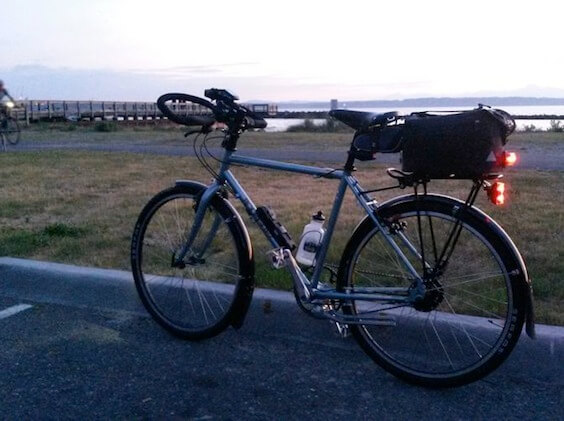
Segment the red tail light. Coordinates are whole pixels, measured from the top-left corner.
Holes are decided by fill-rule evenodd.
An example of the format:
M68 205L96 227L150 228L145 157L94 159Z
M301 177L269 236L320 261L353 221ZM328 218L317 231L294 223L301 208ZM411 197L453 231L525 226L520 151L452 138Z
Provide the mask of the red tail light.
M504 152L503 157L503 166L506 167L510 167L515 165L517 161L517 154L514 152Z
M504 205L505 201L505 183L501 182L494 182L488 190L488 195L492 203L498 206Z

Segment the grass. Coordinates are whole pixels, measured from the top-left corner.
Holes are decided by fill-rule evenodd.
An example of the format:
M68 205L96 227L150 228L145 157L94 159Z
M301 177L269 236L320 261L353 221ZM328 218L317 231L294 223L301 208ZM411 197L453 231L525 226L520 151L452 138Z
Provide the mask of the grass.
M92 266L129 269L129 244L132 228L141 209L151 196L170 185L177 177L209 182L210 177L194 159L173 157L95 152L50 151L0 154L0 254ZM564 223L561 210L561 199L564 195L564 173L555 171L514 171L508 173L510 203L503 208L495 208L487 202L485 195L480 195L478 205L504 226L524 255L534 282L538 321L564 325L564 309L560 308L564 297ZM235 168L234 172L258 205L270 205L294 238L298 239L302 229L311 214L319 209L329 212L337 182L249 168ZM257 282L260 287L290 288L290 280L284 271L269 271L265 254L268 248L261 234L247 221L254 242L257 267ZM348 194L330 253L330 262L336 263L353 228L362 216L362 212ZM359 164L358 176L364 186L380 186L392 184L380 165L370 162ZM431 190L464 198L469 183L459 181L431 182ZM381 200L401 193L396 190L377 196Z
M55 143L59 144L88 143L104 144L105 143L151 145L192 146L192 136L188 139L184 138L185 128L165 122L152 123L134 122L123 123L107 122L94 122L92 123L36 123L27 128L22 135L22 143ZM297 150L302 149L313 151L346 151L352 137L352 131L342 128L340 124L336 124L337 129L324 132L299 131L299 127L290 132L277 132L273 133L257 132L250 132L245 134L240 141L240 148L278 149L285 148ZM540 148L554 150L561 148L564 143L564 133L546 132L516 132L509 139L508 148L515 150L535 149ZM210 141L210 146L218 146L220 141Z

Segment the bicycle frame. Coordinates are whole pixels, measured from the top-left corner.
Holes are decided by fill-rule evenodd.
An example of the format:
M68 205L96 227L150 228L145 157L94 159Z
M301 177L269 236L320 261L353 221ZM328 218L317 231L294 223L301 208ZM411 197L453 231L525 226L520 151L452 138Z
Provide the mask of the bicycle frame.
M226 184L231 188L235 196L243 205L249 215L262 230L274 249L280 249L281 246L265 227L259 222L256 206L229 168L233 164L237 164L308 175L330 179L339 180L339 184L322 243L317 253L314 271L308 286L312 299L360 299L368 301L381 301L399 303L411 301L424 292L423 280L401 249L392 237L383 221L378 217L376 203L361 187L358 181L349 171L318 167L238 155L229 150L225 150L218 176L200 197L193 225L187 236L187 240L177 257L177 261L183 260L190 249L197 236L202 224L206 210L211 200L222 188ZM370 217L396 255L415 281L416 287L411 289L378 287L367 288L355 293L318 289L319 282L344 197L347 189L351 190L357 201ZM217 231L218 223L214 223L203 245L210 243ZM416 249L405 236L399 236L400 239L412 253ZM302 276L307 279L299 267L296 268Z

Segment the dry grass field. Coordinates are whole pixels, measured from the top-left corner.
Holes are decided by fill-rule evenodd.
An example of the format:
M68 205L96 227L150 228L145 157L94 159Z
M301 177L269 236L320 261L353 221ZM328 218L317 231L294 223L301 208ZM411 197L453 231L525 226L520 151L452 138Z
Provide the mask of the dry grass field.
M24 152L0 154L0 256L14 256L91 266L129 269L129 236L138 214L150 197L180 177L208 182L210 178L195 159L118 153L51 151L47 152ZM504 208L494 208L482 193L477 204L502 224L524 254L534 283L538 318L540 322L564 325L564 311L561 305L564 299L564 223L561 210L564 193L564 173L555 171L515 170L507 173L510 201ZM257 204L271 206L296 240L312 212L320 209L329 212L337 182L250 168L235 168L235 173ZM284 272L268 270L265 254L268 248L260 233L252 227L251 235L254 240L258 286L290 288L290 279ZM331 262L337 262L346 240L363 213L348 195L338 231L330 253ZM358 177L366 187L392 185L381 166L366 163L359 165ZM431 190L463 198L469 186L468 182L431 182ZM378 196L381 200L403 193L395 190ZM271 143L275 139L269 134L265 139Z
M102 124L111 129L110 131L100 131L96 129L101 122L95 123L70 123L41 123L33 124L22 133L23 142L30 143L39 143L44 142L65 144L70 143L121 143L172 145L184 145L191 144L191 139L187 140L183 135L187 130L177 125L165 122L129 124L107 122ZM307 150L347 150L353 132L351 128L351 132L327 133L295 132L276 132L266 133L259 131L245 133L241 141L241 147L274 149L281 148L307 148ZM546 132L517 132L510 136L510 144L515 150L539 146L545 148L562 147L564 140L564 133Z

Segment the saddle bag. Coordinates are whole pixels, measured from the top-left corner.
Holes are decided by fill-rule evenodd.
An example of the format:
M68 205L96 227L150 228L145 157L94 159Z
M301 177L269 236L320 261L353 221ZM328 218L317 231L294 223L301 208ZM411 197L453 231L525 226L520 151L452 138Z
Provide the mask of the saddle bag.
M375 153L395 153L400 152L402 138L403 126L399 125L394 125L378 129L365 132L357 132L353 140L355 158L363 161L375 159L374 158Z
M412 172L423 178L434 179L477 179L487 174L501 172L503 148L507 140L507 136L515 130L515 122L509 114L500 110L479 107L473 110L450 114L415 113L406 117L402 132L401 149L402 169L407 172Z

